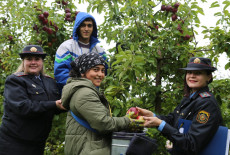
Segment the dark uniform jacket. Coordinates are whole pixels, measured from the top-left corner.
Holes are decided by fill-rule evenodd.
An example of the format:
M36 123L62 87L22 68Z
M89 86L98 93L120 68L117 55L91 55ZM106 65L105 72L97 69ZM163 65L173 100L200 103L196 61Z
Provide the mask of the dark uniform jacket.
M55 112L58 112L55 101L60 99L57 86L55 80L50 77L46 76L41 76L44 86L41 85L36 77L31 75L26 75L22 73L13 74L7 77L5 84L4 95L4 114L2 119L2 123L0 128L0 132L19 140L30 142L45 142L51 129L52 121Z
M199 153L208 143L217 131L218 126L222 124L222 118L220 110L217 102L214 97L214 95L210 92L208 87L205 87L195 93L192 97L184 97L181 102L181 104L176 107L173 113L171 113L167 116L157 116L166 122L166 124L162 130L162 134L168 138L173 143L173 147L172 154L180 155L194 155ZM188 132L186 133L179 133L178 122L179 119L184 119L191 120L192 122Z

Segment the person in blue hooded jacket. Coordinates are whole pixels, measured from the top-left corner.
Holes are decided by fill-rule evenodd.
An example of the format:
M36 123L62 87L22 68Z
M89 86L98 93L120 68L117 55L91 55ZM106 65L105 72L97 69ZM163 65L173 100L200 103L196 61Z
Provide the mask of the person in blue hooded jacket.
M54 65L54 76L57 82L60 92L66 83L68 78L69 78L69 73L71 69L70 63L76 58L85 53L94 52L98 53L103 56L104 59L106 59L105 52L103 48L98 45L99 41L98 39L97 32L98 32L96 22L93 16L87 13L83 12L79 12L76 17L75 22L73 29L73 39L70 39L65 41L61 44L56 52L55 60Z

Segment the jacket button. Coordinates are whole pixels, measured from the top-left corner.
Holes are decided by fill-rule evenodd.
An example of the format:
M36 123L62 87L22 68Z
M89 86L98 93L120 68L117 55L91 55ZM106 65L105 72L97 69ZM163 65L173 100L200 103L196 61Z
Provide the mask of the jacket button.
M36 94L39 94L37 91Z

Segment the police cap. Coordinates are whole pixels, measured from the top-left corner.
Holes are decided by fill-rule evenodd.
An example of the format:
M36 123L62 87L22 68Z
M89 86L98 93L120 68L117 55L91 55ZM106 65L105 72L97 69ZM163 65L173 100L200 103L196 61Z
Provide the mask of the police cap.
M37 45L28 45L21 51L23 52L19 54L22 60L23 59L25 58L23 57L30 55L34 55L42 57L43 60L45 58L47 54L43 52L43 51L42 47L41 47Z
M190 58L189 62L186 68L181 68L179 69L186 70L207 70L212 72L218 69L214 67L212 67L211 62L212 61L208 58L198 57L193 57L191 58Z

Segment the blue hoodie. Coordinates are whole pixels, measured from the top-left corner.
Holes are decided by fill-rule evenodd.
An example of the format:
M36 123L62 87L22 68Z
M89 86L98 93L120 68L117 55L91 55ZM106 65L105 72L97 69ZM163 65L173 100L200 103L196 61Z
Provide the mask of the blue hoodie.
M104 49L97 45L99 42L97 34L97 27L96 22L93 16L87 13L83 12L79 12L76 17L75 22L73 29L73 39L71 39L67 40L60 45L57 51L55 56L54 69L54 76L57 82L60 92L65 84L66 84L66 82L69 77L69 73L71 69L70 63L77 57L83 54L81 48L78 44L79 35L76 33L78 28L83 21L87 18L89 18L93 19L93 31L90 40L90 48L89 52L96 52L104 56L102 57L106 58L105 54Z

